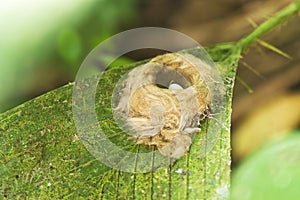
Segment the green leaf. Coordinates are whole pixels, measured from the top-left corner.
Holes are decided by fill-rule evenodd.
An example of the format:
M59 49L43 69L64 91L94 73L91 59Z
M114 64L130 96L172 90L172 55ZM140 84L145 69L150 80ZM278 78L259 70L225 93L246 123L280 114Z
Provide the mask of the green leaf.
M129 198L144 199L169 199L173 199L220 198L228 195L230 168L230 135L229 131L232 93L235 72L240 52L232 53L233 45L228 45L227 48L222 48L218 51L218 46L207 48L217 63L225 83L227 92L226 101L226 113L222 126L221 135L213 149L205 158L199 159L199 146L207 128L203 127L202 133L197 135L189 153L177 161L174 165L166 166L155 171L143 174L132 174L110 169L92 157L78 138L73 122L71 106L71 96L73 84L70 84L34 99L1 115L0 116L0 180L2 180L2 195L12 199L21 198L25 193L28 198L50 198L54 199L69 198L82 198L125 199ZM99 93L106 102L110 103L110 95L115 84L121 75L141 63L112 68L106 71L100 81ZM113 125L111 115L102 104L97 103L97 112L102 117L98 117L102 128L107 129L112 139L115 138L116 143L127 141L123 139L126 134L121 135ZM222 54L227 52L229 56L222 59Z
M255 153L244 162L240 166L233 175L231 200L238 199L250 200L254 199L261 200L266 200L270 199L274 200L293 199L298 198L300 195L299 187L300 181L300 173L299 171L300 161L299 157L300 153L299 147L300 143L299 129L295 134L292 134L281 140L267 145Z

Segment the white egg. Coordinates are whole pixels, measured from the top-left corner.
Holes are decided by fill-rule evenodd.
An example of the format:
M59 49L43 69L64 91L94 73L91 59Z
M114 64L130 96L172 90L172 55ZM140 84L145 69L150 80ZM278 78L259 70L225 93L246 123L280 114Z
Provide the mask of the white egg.
M174 91L178 90L182 90L183 88L179 85L175 83L173 83L169 85L169 89Z

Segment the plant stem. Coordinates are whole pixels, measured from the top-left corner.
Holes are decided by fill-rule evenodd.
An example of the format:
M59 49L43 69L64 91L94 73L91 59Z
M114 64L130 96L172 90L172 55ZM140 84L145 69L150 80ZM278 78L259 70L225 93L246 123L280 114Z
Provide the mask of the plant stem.
M300 1L296 1L296 2L291 4L280 11L272 17L260 25L251 33L244 37L240 40L238 41L237 46L243 51L244 51L258 38L269 31L277 25L295 13L300 10Z

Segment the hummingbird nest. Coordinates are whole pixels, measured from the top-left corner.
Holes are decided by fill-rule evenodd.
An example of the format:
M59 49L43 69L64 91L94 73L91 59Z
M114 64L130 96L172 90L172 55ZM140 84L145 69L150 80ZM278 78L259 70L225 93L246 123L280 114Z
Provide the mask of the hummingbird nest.
M199 59L190 54L176 53L168 53L168 54L157 56L146 63L133 69L117 84L115 98L114 117L123 122L122 126L125 127L128 134L135 138L138 144L151 145L156 146L160 153L171 158L179 158L187 152L192 142L192 135L200 131L200 122L209 112L211 101L211 96L206 83L201 75L201 71L209 68L210 66Z

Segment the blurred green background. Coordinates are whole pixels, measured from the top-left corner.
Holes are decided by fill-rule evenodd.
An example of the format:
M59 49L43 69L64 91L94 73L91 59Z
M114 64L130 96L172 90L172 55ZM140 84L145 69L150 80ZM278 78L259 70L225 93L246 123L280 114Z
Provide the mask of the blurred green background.
M137 0L122 1L110 0L88 0L90 1L79 0L73 1L69 0L65 1L49 0L38 1L32 0L27 1L13 0L13 1L0 1L0 27L1 31L0 46L0 112L13 107L23 102L74 80L75 75L81 63L86 55L101 41L123 29L130 27L135 24L137 17Z
M0 113L5 111L39 95L73 81L80 64L88 53L98 44L105 39L121 31L142 26L156 26L170 28L186 34L198 41L201 45L206 46L223 42L236 41L246 34L252 31L256 26L294 0L213 0L209 1L189 0L162 0L158 1L142 0L79 0L71 1L45 0L41 1L33 0L5 0L0 2ZM236 81L233 103L232 124L233 168L267 143L280 140L292 134L296 134L300 123L300 37L300 15L295 15L286 22L265 35L262 40L275 46L288 54L290 58L284 57L264 47L258 43L252 46L243 56L238 69L238 77L240 81ZM157 53L149 50L131 53L119 60L119 64L127 63L153 56Z

